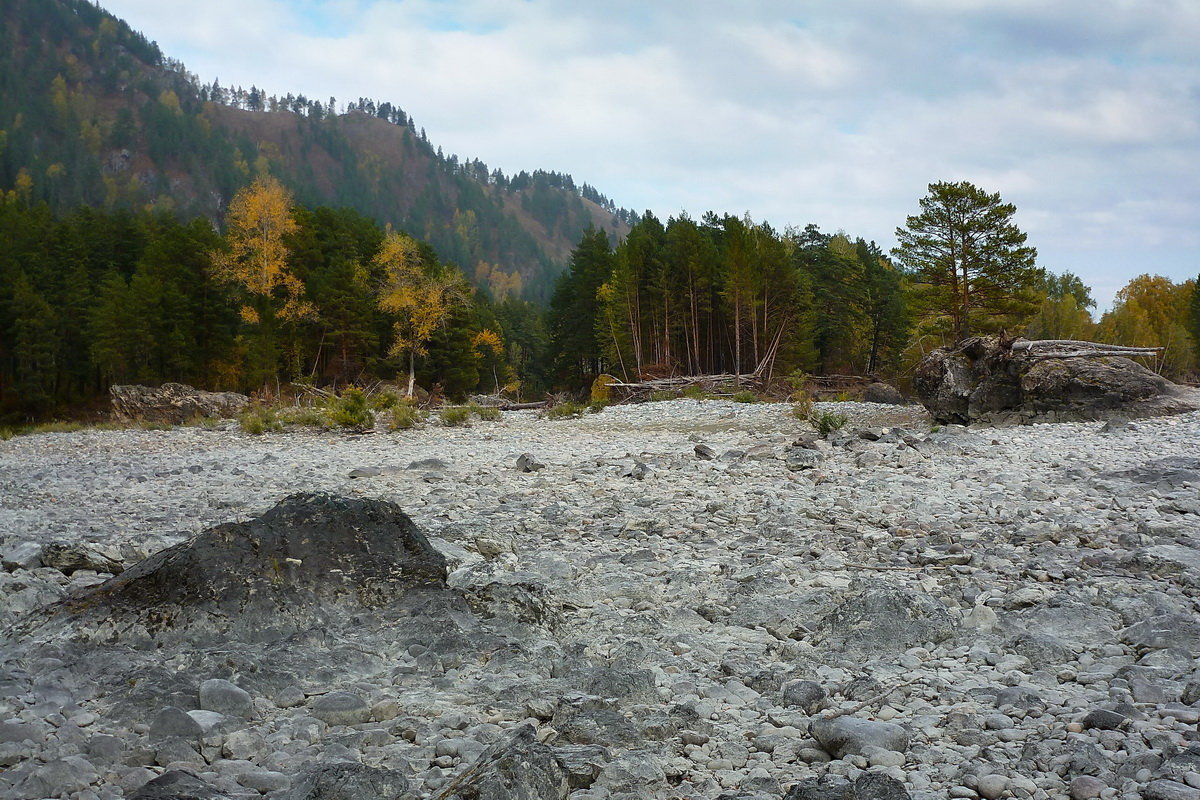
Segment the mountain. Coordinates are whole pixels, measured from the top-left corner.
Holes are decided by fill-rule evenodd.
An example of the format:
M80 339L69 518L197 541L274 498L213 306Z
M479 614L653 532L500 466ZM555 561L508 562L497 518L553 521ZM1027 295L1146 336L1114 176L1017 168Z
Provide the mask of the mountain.
M399 106L361 98L339 110L335 100L317 101L301 95L267 97L254 86L249 90L205 84L127 24L87 0L0 0L4 23L0 36L0 189L63 212L80 206L162 209L184 217L206 216L217 224L234 193L264 171L279 177L302 204L346 206L430 242L442 259L456 263L479 284L543 301L583 231L591 225L620 237L636 218L589 186L577 187L570 175L540 171L507 176L478 161L443 155Z

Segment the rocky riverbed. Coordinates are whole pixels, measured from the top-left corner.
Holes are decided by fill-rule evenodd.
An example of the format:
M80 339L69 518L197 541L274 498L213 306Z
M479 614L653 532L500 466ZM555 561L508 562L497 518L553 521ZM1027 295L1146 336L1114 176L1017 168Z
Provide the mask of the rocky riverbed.
M468 427L357 435L300 431L254 437L223 427L40 434L0 443L0 798L553 798L738 798L742 800L984 797L1200 799L1200 413L1144 420L991 428L932 427L920 409L852 403L818 404L851 418L844 430L820 440L784 406L674 400L551 422L522 411Z

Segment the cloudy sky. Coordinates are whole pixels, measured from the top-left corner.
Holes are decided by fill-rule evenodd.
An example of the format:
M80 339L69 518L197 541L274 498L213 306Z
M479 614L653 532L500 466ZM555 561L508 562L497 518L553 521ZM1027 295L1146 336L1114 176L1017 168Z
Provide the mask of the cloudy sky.
M344 102L364 96L404 107L437 146L511 172L538 168L568 172L625 206L666 217L681 212L747 212L778 227L816 223L825 231L842 230L889 246L931 181L967 179L1017 205L1017 222L1039 250L1042 267L1081 274L1104 306L1129 278L1146 271L1182 280L1200 273L1200 5L1196 0L748 0L736 3L686 0L289 0L100 0L204 80Z

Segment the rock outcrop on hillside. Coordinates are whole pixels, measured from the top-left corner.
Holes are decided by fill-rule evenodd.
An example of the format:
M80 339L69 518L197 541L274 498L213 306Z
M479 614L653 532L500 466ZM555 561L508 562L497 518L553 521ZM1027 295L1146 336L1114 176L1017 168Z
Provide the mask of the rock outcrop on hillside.
M1094 356L1071 353L1056 358L1029 348L1021 350L1013 342L991 337L973 337L948 348L939 348L926 356L918 366L912 385L922 403L939 423L969 424L979 422L1004 423L1040 421L1095 420L1118 416L1138 418L1187 412L1200 409L1200 394L1176 385L1129 358L1118 356Z

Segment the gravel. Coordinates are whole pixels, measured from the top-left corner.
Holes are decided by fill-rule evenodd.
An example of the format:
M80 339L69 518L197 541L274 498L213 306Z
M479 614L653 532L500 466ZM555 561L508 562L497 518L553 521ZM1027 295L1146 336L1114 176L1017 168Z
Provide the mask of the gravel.
M527 724L553 752L572 798L782 797L791 787L887 785L891 797L1098 798L1192 797L1200 790L1200 413L1145 420L1122 427L1080 422L1005 428L932 428L921 409L858 403L818 403L849 421L823 440L781 405L679 400L607 409L575 419L546 421L533 412L506 412L500 421L361 435L305 431L249 436L232 427L39 434L0 443L0 628L11 631L0 642L0 797L119 798L171 770L185 769L225 797L281 797L323 764L354 762L429 797ZM360 617L274 645L247 642L139 651L116 640L83 646L87 633L45 613L53 604L214 525L254 517L301 490L383 499L399 504L447 557L450 589L467 599L451 631L418 642L387 635L390 623Z

